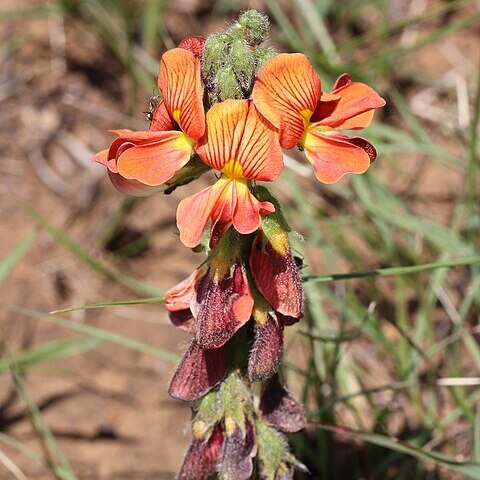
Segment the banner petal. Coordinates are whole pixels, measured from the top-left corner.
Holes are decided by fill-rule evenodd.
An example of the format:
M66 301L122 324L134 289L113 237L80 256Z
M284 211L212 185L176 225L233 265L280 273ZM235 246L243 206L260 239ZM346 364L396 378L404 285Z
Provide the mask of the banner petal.
M293 148L299 141L321 96L321 84L320 79L307 57L299 53L295 54L279 54L267 61L259 71L252 93L253 100L260 113L272 123L279 131L281 145L285 148Z
M175 48L164 53L161 60L158 86L163 96L165 106L169 114L189 137L197 141L203 136L205 128L205 119L202 94L200 61L192 52L183 48Z

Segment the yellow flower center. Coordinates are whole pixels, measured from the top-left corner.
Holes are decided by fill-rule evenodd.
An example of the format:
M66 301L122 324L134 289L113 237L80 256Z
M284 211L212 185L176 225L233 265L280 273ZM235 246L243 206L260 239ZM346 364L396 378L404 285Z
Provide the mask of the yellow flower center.
M172 112L172 116L176 123L182 128L180 122L181 113L180 109L177 109Z
M328 126L322 125L317 124L319 123L308 124L308 128L305 129L298 143L302 148L305 148L308 141L308 139L309 133L313 130L320 133L327 133L330 131L334 130L334 129ZM310 139L312 138L311 136Z
M239 162L235 159L231 159L230 161L225 164L221 171L223 173L231 179L235 179L236 180L244 178L243 175L243 169Z
M308 129L307 128L310 122L310 119L313 114L313 113L311 110L307 109L300 111L300 114L303 120L304 125L304 129Z

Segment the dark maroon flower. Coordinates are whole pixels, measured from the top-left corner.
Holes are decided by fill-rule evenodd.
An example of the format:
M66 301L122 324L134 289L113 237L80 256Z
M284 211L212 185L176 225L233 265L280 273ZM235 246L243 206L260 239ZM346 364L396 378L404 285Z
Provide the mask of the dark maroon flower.
M216 473L219 459L221 454L224 441L223 433L221 427L217 426L208 440L194 440L191 444L185 456L182 466L178 475L178 480L204 480Z
M207 271L198 281L196 285L196 298L192 306L192 311L195 318L196 339L201 348L217 348L223 345L233 336L236 331L248 321L252 313L253 301L244 267L238 258L231 260L224 257L221 251L218 251L208 265Z
M261 399L259 408L261 417L275 427L282 431L289 433L293 433L305 428L306 422L306 416L304 408L298 400L294 398L292 394L285 389L280 383L277 374L267 382Z
M255 444L255 438L253 426L247 418L245 418L245 432L237 424L231 428L226 418L226 436L224 442L224 447L223 456L220 465L219 471L221 480L247 480L252 476L253 467L252 456Z
M228 369L226 348L224 347L218 349L206 350L202 349L195 340L193 340L176 371L170 383L169 390L169 394L173 397L186 401L192 401L207 393L212 388L222 381L226 374Z
M249 376L251 380L256 381L264 380L270 378L277 370L283 351L283 324L276 319L274 312L263 312L259 316L256 310L254 313L255 325L255 336L251 352L249 357L248 370Z

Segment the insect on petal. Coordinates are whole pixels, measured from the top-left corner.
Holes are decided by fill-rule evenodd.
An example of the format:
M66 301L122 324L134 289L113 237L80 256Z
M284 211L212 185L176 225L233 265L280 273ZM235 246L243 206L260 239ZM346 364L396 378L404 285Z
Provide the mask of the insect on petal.
M161 60L158 86L163 96L165 106L170 116L174 119L185 134L197 142L205 132L205 119L202 94L200 61L192 52L183 48L175 48L164 53Z

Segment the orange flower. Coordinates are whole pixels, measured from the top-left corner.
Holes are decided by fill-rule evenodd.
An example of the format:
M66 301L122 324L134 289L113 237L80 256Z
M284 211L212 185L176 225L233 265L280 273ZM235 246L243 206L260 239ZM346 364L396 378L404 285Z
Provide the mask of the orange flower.
M345 74L339 77L331 93L322 93L320 79L307 57L302 54L280 54L267 61L259 71L252 94L254 103L258 109L279 131L281 145L285 148L292 148L298 144L305 152L306 158L313 166L317 179L324 183L334 183L347 173L364 173L376 156L376 151L370 143L359 137L349 137L336 130L355 130L367 127L372 120L374 109L385 105L385 101L373 89L362 83L354 82Z
M173 177L190 159L194 152L195 143L204 135L205 122L200 71L200 62L197 51L199 47L198 42L194 44L195 52L182 48L176 48L166 52L162 57L158 85L163 97L163 102L158 106L153 115L151 130L135 132L130 130L114 130L118 137L107 150L98 153L93 160L106 166L114 186L124 193L133 194L150 193L152 187L159 186Z
M249 186L250 180L272 181L280 174L283 168L282 156L277 133L274 127L260 115L252 102L248 100L227 100L213 106L206 114L206 131L196 148L197 153L205 164L221 172L219 180L213 185L192 196L181 201L177 213L177 222L182 242L189 247L194 247L199 243L204 229L210 218L211 224L211 244L215 245L231 223L239 233L250 234L260 226L261 216L274 211L274 206L269 202L259 202L250 191Z

